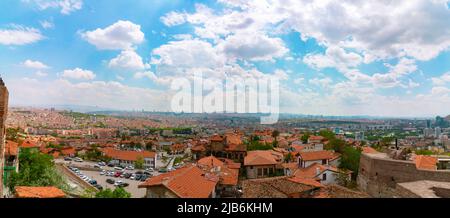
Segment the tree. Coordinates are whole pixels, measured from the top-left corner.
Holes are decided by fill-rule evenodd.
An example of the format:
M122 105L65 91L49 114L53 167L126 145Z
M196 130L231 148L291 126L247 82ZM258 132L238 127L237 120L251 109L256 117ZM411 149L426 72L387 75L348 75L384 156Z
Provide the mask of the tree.
M7 140L16 141L18 140L18 133L22 132L20 131L22 130L18 127L16 128L7 128L6 133L6 138Z
M339 167L342 168L350 170L353 172L352 177L353 180L355 180L358 174L359 168L360 158L362 151L360 148L356 148L349 146L344 146Z
M127 192L126 190L121 187L117 187L119 188L115 188L114 191L108 188L98 192L97 193L95 196L95 198L129 198L131 197L131 193Z
M306 133L302 135L301 138L301 139L303 143L307 143L310 136L310 133Z
M281 133L277 130L274 130L272 133L272 137L274 137L276 139L280 134Z
M135 161L134 166L136 169L143 169L144 167L144 158L142 156L138 156L137 160Z
M345 141L341 139L335 139L337 138L330 140L326 146L325 144L325 149L330 150L334 150L335 152L342 153L345 147L346 147L346 143Z
M328 140L332 140L336 138L334 133L332 131L328 130L321 130L319 133L319 135L327 139Z
M21 149L19 156L19 173L13 171L11 175L8 179L7 184L10 190L14 190L14 187L19 186L54 186L67 191L69 188L65 180L57 171L52 160L53 158L49 155L43 154L35 150L29 149Z

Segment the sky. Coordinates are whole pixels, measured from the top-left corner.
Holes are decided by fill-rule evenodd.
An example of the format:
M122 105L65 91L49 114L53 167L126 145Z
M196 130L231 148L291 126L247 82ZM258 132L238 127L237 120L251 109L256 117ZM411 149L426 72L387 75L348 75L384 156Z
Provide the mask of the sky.
M375 1L353 0L329 1L295 0L113 0L1 0L0 5L0 73L10 92L10 105L23 106L56 105L82 105L124 110L168 111L173 92L170 88L170 81L175 78L187 78L200 71L205 77L221 79L228 75L255 76L273 75L280 79L280 112L285 113L322 115L356 115L418 117L450 114L450 0L383 0Z

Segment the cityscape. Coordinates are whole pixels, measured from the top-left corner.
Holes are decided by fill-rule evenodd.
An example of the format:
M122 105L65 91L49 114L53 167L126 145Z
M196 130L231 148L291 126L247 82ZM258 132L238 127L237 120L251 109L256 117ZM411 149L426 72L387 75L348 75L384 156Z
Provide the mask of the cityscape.
M289 1L267 0L149 1L25 0L19 1L7 0L0 3L0 179L0 198L214 198L225 199L308 198L450 198L450 21L450 2L421 0L368 2L362 1Z

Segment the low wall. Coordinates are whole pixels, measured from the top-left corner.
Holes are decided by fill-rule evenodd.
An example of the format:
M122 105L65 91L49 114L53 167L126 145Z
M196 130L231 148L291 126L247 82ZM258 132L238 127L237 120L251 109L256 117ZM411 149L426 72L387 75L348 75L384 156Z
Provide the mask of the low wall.
M450 181L450 170L423 170L417 169L415 163L411 161L396 160L385 158L380 158L372 156L369 154L361 154L359 173L357 181L360 190L364 191L370 195L376 197L399 197L400 194L396 191L396 184L399 183L416 181L421 180L426 180L447 182Z

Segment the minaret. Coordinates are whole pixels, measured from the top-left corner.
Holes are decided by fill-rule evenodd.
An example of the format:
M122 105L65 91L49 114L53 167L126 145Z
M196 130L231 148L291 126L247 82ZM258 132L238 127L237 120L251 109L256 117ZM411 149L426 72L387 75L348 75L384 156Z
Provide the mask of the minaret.
M0 75L0 183L1 181L0 188L0 198L3 198L3 187L4 161L5 139L6 130L5 126L5 122L7 117L8 103L9 93L5 85L3 80Z

